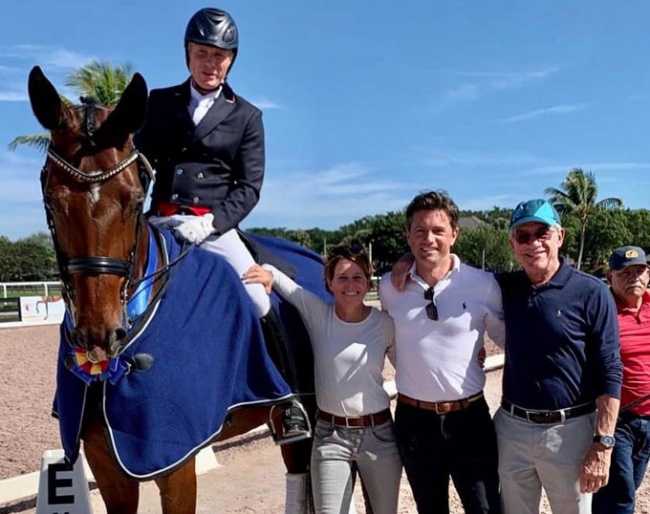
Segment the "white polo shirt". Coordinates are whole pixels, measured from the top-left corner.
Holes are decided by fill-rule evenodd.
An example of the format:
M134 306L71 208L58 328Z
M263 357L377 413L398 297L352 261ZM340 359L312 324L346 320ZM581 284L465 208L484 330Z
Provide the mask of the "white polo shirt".
M461 263L457 255L453 255L453 268L434 286L434 296L440 320L434 321L427 317L426 305L430 302L424 298L424 292L430 287L416 272L416 263L411 266L405 291L400 293L391 285L389 273L382 278L379 289L382 309L387 311L394 320L396 344L396 385L399 392L413 398L425 401L451 401L469 397L483 390L485 383L485 373L478 361L478 352L484 345L486 332L498 345L503 346L505 338L501 292L497 282L492 274Z

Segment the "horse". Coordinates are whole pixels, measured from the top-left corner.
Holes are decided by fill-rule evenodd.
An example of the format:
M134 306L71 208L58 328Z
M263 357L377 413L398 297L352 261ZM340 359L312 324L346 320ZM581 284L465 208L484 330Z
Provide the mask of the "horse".
M82 105L70 105L61 99L56 89L37 65L30 72L28 83L29 100L36 119L52 136L41 176L44 209L55 247L67 317L61 327L60 364L57 371L57 392L54 411L58 413L67 458L76 460L81 443L109 514L137 514L140 480L154 479L160 490L162 514L193 514L196 509L197 487L194 456L202 447L243 434L260 425L278 426L280 414L273 403L261 401L230 408L214 415L207 404L200 409L198 416L215 418L217 430L199 444L178 450L182 456L153 470L133 471L125 461L139 463L143 452L124 433L115 428L116 419L127 425L150 411L155 417L167 391L181 387L172 382L156 390L152 407L135 395L122 403L112 399L119 387L119 399L131 393L124 383L141 381L154 369L163 369L172 362L182 368L184 354L176 355L166 361L155 355L156 339L143 351L129 355L136 338L142 338L164 309L180 300L171 296L172 288L187 287L181 294L194 294L181 277L183 265L209 253L195 247L179 247L174 255L168 253L173 237L147 224L144 208L147 191L154 174L145 157L133 146L132 138L144 121L148 92L144 78L136 72L113 110L82 98ZM311 440L280 446L288 477L307 476ZM234 289L233 304L227 307L238 314L233 324L257 345L257 360L249 356L239 357L253 367L269 358L259 353L259 327L245 328L253 308L232 306L247 299ZM222 284L241 280L213 255L209 264L199 264L188 273L222 275ZM286 512L302 513L310 508L310 488L302 484L296 498L287 501ZM167 430L172 431L185 422L175 409ZM314 418L315 400L303 397L303 401ZM130 451L118 454L117 441L122 440ZM313 365L310 361L299 363L303 371ZM76 415L74 423L67 420L69 412ZM154 432L152 438L165 439Z

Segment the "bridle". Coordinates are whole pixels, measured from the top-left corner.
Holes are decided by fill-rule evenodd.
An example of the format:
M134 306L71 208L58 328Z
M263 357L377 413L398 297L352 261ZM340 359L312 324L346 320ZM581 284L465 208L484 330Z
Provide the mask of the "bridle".
M51 208L45 200L45 207L47 222L52 238L57 259L64 294L68 303L74 305L75 296L70 277L75 274L102 274L115 275L125 278L120 294L120 300L124 310L125 308L129 289L134 282L137 249L141 227L140 221L145 206L141 203L135 213L136 219L136 232L134 242L126 260L105 256L83 256L69 258L63 254L59 246ZM133 147L131 153L125 158L109 169L85 172L74 166L60 156L50 147L47 151L47 160L41 171L40 181L44 200L51 171L46 167L49 160L79 183L91 185L104 183L117 175L139 160L139 177L141 185L145 194L154 176L152 168L146 157Z

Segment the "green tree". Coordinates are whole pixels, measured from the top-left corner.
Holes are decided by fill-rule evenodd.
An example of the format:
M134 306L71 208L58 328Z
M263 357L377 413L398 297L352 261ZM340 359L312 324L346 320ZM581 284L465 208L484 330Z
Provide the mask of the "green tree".
M390 270L395 262L405 253L409 250L405 235L405 223L406 221L404 212L391 211L386 214L373 216L372 223L372 233L367 241L372 242L373 264L378 275L380 275Z
M476 267L493 271L499 271L512 270L514 266L514 257L512 253L508 239L508 232L502 228L496 227L489 225L484 225L472 230L461 230L457 241L453 250L460 258L462 262Z
M584 251L585 235L589 218L602 209L622 208L623 204L622 200L617 198L606 198L597 202L598 190L594 174L590 172L585 172L578 167L569 172L559 188L548 188L544 191L559 212L563 214L576 217L579 221L580 225L579 248L576 266L580 270Z
M589 263L589 271L594 272L602 269L606 266L609 256L614 249L624 245L633 244L633 236L627 227L628 217L626 211L619 209L596 212L589 220L585 243L585 263Z
M628 209L626 212L627 227L631 235L631 239L625 243L639 246L643 248L647 251L650 250L650 210L644 209L638 209L632 210Z
M74 92L80 96L89 96L94 98L101 104L111 107L116 105L134 73L132 65L128 63L114 66L108 62L98 61L94 61L73 70L66 76L65 86L72 88ZM16 137L9 143L8 148L13 151L20 146L26 146L34 148L42 152L46 151L50 142L50 132L20 136ZM63 101L68 104L72 103L69 99L62 97Z

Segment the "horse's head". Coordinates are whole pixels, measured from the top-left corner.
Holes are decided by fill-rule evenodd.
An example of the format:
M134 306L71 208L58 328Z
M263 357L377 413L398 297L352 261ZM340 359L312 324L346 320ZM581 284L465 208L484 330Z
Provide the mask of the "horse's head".
M65 298L74 323L73 342L91 352L95 358L112 357L118 352L126 338L124 323L125 304L132 279L141 271L141 261L146 258L146 245L137 242L146 236L143 219L143 209L149 177L137 163L139 156L132 143L132 136L143 123L147 100L147 86L142 76L136 73L124 92L118 105L112 110L85 99L80 106L68 106L38 66L30 71L28 86L30 101L34 114L43 127L51 131L51 143L41 176L42 191L49 226L54 240Z

